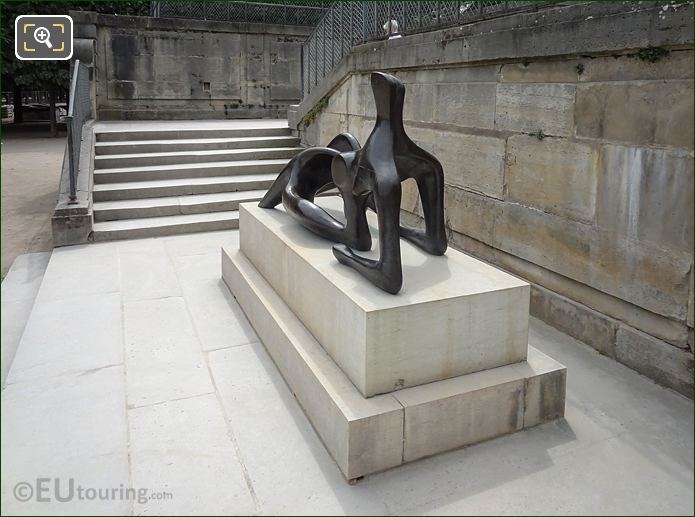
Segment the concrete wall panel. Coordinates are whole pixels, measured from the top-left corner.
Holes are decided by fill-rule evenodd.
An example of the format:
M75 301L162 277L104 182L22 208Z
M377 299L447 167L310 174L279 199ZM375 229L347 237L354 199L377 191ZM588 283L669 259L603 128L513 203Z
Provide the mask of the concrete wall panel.
M445 183L473 190L502 200L504 188L504 165L505 143L504 139L487 136L474 135L455 132L406 126L409 136L419 145L436 156L442 164L445 174Z
M693 80L664 80L658 81L583 84L578 86L575 110L577 125L577 136L638 145L666 145L687 148L692 147L693 139Z
M506 173L508 200L582 222L590 223L594 220L597 186L599 171L599 154L597 146L570 141L566 139L546 138L541 140L533 136L518 135L509 138L507 146Z
M602 149L602 167L598 192L597 225L613 231L620 237L636 242L650 242L666 249L691 254L693 247L693 218L686 215L693 213L693 154L685 151L606 145Z
M284 114L288 105L298 103L301 98L301 45L311 28L274 25L241 24L172 19L157 19L103 15L88 17L89 13L76 13L76 26L93 27L98 49L96 63L96 104L98 116L103 119L116 118L123 119L273 117Z
M495 128L499 130L506 130L525 133L534 133L541 131L546 135L569 137L574 134L574 104L575 86L571 84L537 83L525 84L498 83L497 88L495 123Z

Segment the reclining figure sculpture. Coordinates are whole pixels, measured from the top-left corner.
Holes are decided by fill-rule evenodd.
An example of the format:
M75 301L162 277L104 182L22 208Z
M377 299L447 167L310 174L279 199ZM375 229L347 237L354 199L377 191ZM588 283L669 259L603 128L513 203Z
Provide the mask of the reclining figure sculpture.
M376 105L377 116L375 125L363 148L349 132L338 135L325 147L312 147L299 152L283 170L259 204L263 208L273 208L282 202L287 212L305 227L320 236L340 243L333 246L333 254L340 263L353 268L375 285L392 294L397 294L403 284L400 245L401 236L432 255L443 255L448 247L444 223L443 172L441 165L435 157L418 146L406 135L403 125L404 86L400 80L388 74L373 72L371 76L371 85ZM425 231L400 225L401 182L409 178L415 179L421 199L425 222ZM344 205L345 224L337 220L313 202L316 195L335 187L340 191ZM366 251L371 249L372 240L367 222L366 211L368 207L377 211L380 255L377 261L357 255L353 250Z

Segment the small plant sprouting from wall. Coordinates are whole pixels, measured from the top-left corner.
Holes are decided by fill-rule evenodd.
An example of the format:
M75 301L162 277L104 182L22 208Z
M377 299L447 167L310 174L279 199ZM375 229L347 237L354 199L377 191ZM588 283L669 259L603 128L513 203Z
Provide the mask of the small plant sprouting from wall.
M330 96L331 95L327 95L320 99L304 116L299 123L305 127L309 126L322 111L327 107Z
M585 68L583 63L580 63L576 65L576 70L578 75L582 75L584 71Z
M639 50L636 54L638 59L652 63L656 62L660 59L668 54L668 51L660 47L650 47L652 46Z
M542 141L545 137L546 136L541 128L537 132L532 134L532 136L535 136L538 140Z

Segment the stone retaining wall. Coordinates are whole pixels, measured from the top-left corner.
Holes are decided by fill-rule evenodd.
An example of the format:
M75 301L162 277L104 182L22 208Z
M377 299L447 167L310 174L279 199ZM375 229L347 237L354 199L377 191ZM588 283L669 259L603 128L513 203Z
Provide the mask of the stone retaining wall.
M75 47L80 55L89 54L94 67L94 90L97 113L99 120L120 119L207 119L230 118L276 118L286 116L287 105L299 102L301 95L301 45L310 31L310 27L219 22L196 20L105 15L85 12L71 12L75 22Z
M363 143L373 126L375 112L368 72L379 69L393 73L406 83L405 120L410 137L440 158L446 174L446 215L451 244L520 275L534 284L531 313L665 385L692 397L693 381L693 98L692 5L657 2L576 4L476 23L457 28L358 46L290 115L307 145L326 144L337 132L350 131ZM419 224L420 207L414 183L404 187L403 219ZM325 97L328 104L309 126L299 122Z

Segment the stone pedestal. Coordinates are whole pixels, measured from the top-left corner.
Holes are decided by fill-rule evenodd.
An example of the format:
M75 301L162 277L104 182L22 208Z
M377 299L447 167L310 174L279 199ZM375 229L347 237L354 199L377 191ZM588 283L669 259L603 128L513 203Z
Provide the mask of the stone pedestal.
M526 360L530 287L527 283L469 256L450 248L444 256L430 255L403 239L401 243L404 284L398 295L391 295L372 285L356 272L338 263L331 251L332 243L309 232L280 209L268 210L245 204L240 210L240 249L275 291L297 316L365 397ZM342 201L339 197L321 198L319 204L342 214ZM375 215L370 212L374 239L372 255L379 256Z
M444 257L433 257L402 240L404 288L397 296L384 293L332 258L331 243L310 233L280 209L266 210L246 203L240 207L240 250L222 250L222 275L319 435L346 477L352 479L430 455L502 435L560 417L564 412L566 368L527 344L529 285L519 279L450 248ZM322 198L318 203L331 209L340 209L340 198Z

